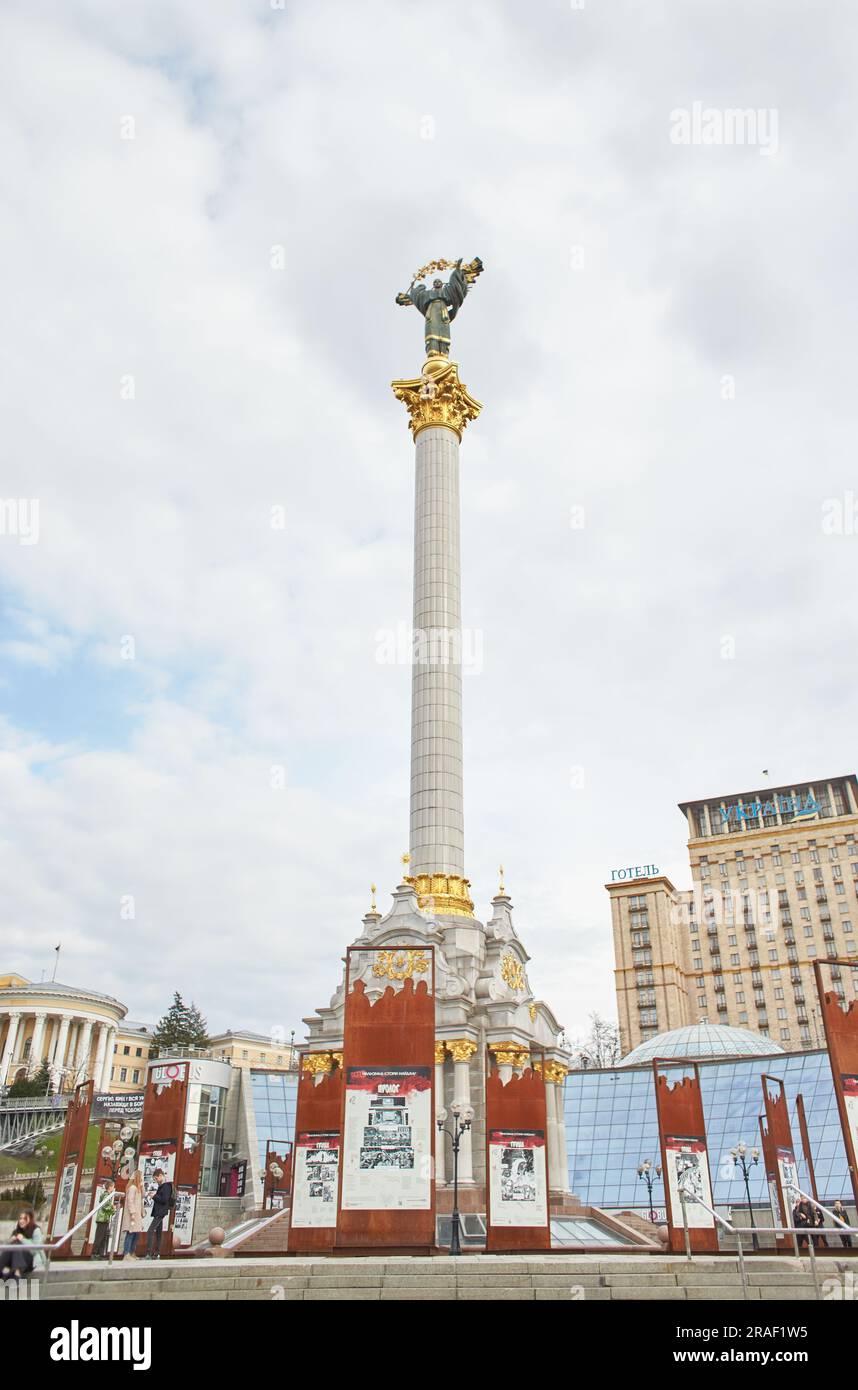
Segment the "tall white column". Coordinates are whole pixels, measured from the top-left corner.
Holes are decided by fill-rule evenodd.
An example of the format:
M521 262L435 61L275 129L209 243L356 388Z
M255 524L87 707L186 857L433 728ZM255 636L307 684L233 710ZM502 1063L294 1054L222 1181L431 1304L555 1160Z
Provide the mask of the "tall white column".
M46 1019L47 1015L44 1011L35 1015L35 1022L30 1051L29 1064L29 1071L34 1072L38 1071L47 1052L43 1049Z
M0 1085L5 1085L7 1081L7 1073L13 1057L21 1022L21 1015L19 1010L11 1010L9 1014L8 1028L0 1066Z
M454 1100L463 1105L471 1105L470 1076L470 1060L477 1049L477 1043L469 1039L462 1039L447 1042L447 1047L453 1059L454 1065ZM458 1175L460 1183L473 1183L472 1130L469 1129L461 1135L459 1152Z
M51 1070L52 1079L55 1087L61 1085L62 1081L65 1053L68 1039L68 1035L71 1019L69 1015L63 1015L60 1021L57 1043Z
M107 1032L106 1049L100 1086L102 1091L108 1091L111 1083L111 1072L113 1065L113 1053L117 1029L110 1027Z
M564 1086L567 1068L559 1063L551 1061L546 1063L546 1103L548 1130L548 1171L549 1189L554 1192L569 1193L568 1160L566 1142L564 1104Z
M436 1112L445 1108L445 1076L444 1069L445 1047L444 1042L437 1042L435 1046L435 1104ZM436 1140L435 1177L437 1185L445 1183L447 1138L445 1134L436 1128Z
M411 874L448 874L464 877L461 651L459 444L455 430L445 427L422 428L416 439L415 527L413 616L414 638L412 702L410 834Z
M96 1089L104 1090L102 1081L105 1062L108 1027L106 1023L101 1022L96 1025L98 1030L97 1039L96 1054L92 1074Z
M74 1061L76 1075L79 1082L89 1079L90 1070L89 1065L89 1055L91 1048L91 1043L93 1024L91 1020L85 1018L81 1024Z

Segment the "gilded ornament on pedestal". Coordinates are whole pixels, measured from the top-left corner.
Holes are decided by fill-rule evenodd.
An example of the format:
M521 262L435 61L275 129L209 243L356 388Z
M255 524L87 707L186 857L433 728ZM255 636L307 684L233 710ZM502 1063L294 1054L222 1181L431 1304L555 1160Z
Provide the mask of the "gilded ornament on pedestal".
M545 1066L545 1080L550 1083L557 1084L562 1084L568 1074L569 1068L563 1064L553 1060L549 1060Z
M523 991L526 986L525 976L523 966L514 954L508 953L501 960L500 972L502 978L509 988L515 992Z
M413 887L418 896L418 904L420 908L442 916L473 916L474 905L469 896L469 881L461 876L455 875L422 873L412 877L406 877L405 881Z
M329 1053L309 1053L302 1058L302 1071L315 1075L329 1073L333 1068L333 1055Z
M399 981L412 978L416 974L426 973L429 969L429 961L424 950L416 949L412 950L385 950L379 952L372 968L373 975L378 978L386 978Z

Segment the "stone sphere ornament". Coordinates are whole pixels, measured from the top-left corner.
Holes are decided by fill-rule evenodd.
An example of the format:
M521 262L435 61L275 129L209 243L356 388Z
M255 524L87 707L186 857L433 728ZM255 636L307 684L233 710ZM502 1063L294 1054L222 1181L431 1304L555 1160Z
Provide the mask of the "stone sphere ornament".
M218 1247L222 1245L225 1239L226 1233L223 1227L217 1226L211 1229L208 1234L209 1243L213 1246Z

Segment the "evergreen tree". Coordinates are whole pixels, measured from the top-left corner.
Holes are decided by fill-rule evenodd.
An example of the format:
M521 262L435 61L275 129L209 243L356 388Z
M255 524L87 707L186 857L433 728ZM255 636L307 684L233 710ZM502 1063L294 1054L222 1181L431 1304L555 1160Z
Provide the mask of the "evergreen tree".
M47 1060L44 1059L40 1068L33 1076L20 1078L13 1082L8 1093L10 1097L37 1097L53 1094L53 1089L50 1071Z
M54 1093L54 1088L50 1069L48 1063L45 1057L34 1079L37 1085L36 1095L50 1095Z
M200 1011L193 1002L187 1005L177 990L172 1004L167 1012L158 1023L153 1039L153 1046L162 1054L175 1046L204 1048L208 1043L207 1024Z

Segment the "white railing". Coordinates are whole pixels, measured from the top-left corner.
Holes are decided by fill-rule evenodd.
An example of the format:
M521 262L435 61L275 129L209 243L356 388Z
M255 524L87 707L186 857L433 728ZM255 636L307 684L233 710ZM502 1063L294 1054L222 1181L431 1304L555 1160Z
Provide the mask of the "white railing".
M106 1195L67 1232L57 1240L50 1243L13 1242L0 1244L0 1251L3 1255L7 1251L19 1252L23 1251L32 1255L34 1259L34 1270L26 1276L27 1285L32 1278L42 1276L46 1282L50 1269L50 1264L53 1254L76 1234L104 1206L110 1202L114 1202L122 1195L113 1192ZM37 1269L35 1263L42 1260L42 1267ZM108 1258L112 1260L113 1252L111 1251ZM24 1280L17 1281L19 1286Z
M764 1229L776 1236L788 1235L792 1237L796 1257L802 1262L799 1244L799 1237L807 1238L809 1263L817 1301L822 1299L814 1240L824 1228L818 1227L772 1226ZM742 1236L751 1235L753 1239L759 1235L758 1228L750 1226L740 1227L722 1217L697 1195L692 1200L710 1214L717 1224L736 1237L740 1272L744 1300L750 1298ZM788 1190L795 1193L831 1218L847 1235L858 1236L858 1227L851 1227L822 1205L791 1184ZM687 1194L681 1181L679 1189L682 1211L686 1257L691 1263L693 1259L687 1215Z

